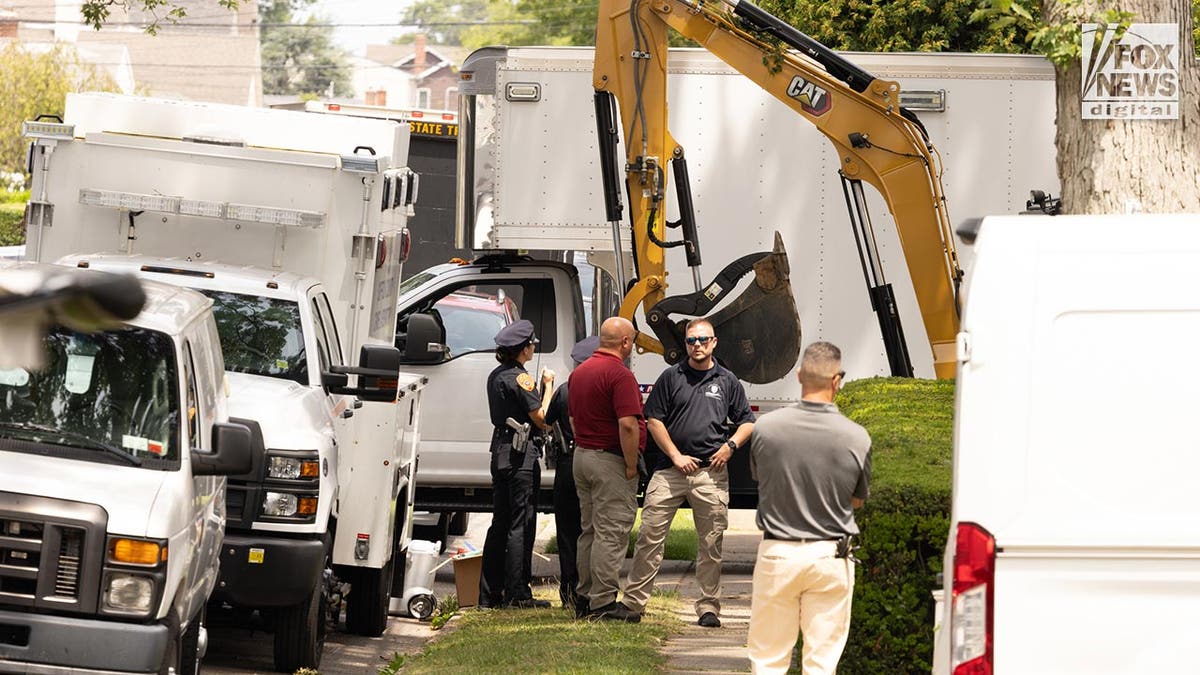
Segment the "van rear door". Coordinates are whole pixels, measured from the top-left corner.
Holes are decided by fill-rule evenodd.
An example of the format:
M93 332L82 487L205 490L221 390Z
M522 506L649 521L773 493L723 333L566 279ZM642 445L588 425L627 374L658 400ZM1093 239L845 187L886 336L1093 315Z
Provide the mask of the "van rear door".
M955 458L953 523L976 523L995 540L990 636L996 673L1124 673L1175 672L1191 659L1189 645L1200 618L1200 440L1193 423L1200 400L1200 296L1193 277L1200 266L1200 218L1189 217L988 219L981 234L963 327L970 353L960 366Z

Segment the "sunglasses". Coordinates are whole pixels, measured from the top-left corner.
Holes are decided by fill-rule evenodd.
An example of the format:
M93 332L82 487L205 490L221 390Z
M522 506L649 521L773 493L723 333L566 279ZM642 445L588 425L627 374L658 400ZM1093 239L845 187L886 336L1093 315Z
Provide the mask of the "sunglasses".
M687 345L702 344L707 344L711 340L715 339L714 336L692 336L684 338Z

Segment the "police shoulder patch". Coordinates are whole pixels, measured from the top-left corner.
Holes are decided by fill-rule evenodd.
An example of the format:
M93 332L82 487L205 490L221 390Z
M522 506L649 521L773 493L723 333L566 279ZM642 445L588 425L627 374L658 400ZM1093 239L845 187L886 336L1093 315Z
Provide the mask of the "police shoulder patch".
M533 391L535 386L534 378L528 373L522 373L516 377L516 382L519 386L527 391Z

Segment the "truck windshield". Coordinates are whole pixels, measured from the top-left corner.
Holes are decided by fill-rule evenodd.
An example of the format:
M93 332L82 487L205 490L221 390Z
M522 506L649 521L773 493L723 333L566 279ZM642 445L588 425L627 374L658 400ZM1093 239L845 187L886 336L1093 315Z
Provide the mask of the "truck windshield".
M298 303L292 301L213 290L201 290L214 301L213 310L218 329L226 370L230 371L292 380L304 385L309 383L304 340Z
M45 364L40 370L0 369L0 447L7 450L45 453L50 446L54 454L79 459L129 464L156 470L177 468L180 455L178 385L174 343L170 337L160 332L137 328L91 334L79 333L60 326L49 331L44 341Z

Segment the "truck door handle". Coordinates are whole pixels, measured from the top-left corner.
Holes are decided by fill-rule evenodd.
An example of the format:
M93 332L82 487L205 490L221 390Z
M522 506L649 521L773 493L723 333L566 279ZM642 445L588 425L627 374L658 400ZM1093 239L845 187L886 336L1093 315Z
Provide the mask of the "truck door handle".
M354 411L350 409L347 409L342 412L342 418L347 419L353 417Z
M353 407L354 409L358 409L362 407L364 402L360 399L355 399L353 403Z

